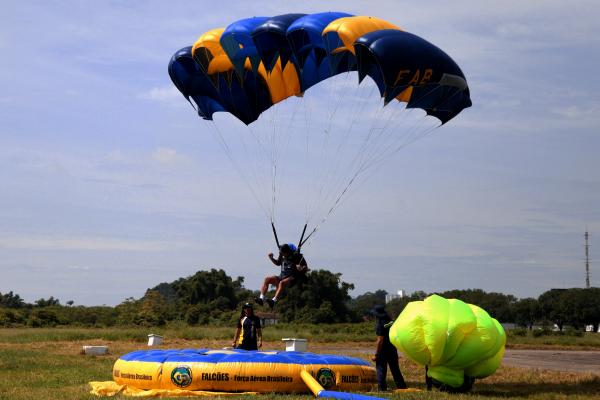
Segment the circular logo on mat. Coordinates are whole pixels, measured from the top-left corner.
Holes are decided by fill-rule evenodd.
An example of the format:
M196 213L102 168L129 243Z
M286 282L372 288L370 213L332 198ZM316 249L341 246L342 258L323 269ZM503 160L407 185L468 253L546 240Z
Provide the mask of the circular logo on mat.
M334 372L327 368L322 368L317 372L316 379L323 387L323 388L328 389L334 385L335 381L335 377Z
M171 375L171 380L177 387L184 388L188 386L192 383L192 373L191 369L187 366L178 366L172 370Z

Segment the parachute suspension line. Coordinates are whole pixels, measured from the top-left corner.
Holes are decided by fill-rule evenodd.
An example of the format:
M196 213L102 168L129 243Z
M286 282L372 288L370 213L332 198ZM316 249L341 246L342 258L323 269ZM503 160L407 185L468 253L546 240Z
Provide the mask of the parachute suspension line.
M396 115L402 111L398 106L390 113L384 125L380 128L372 127L368 138L370 142L365 144L365 148L367 148L363 154L359 163L358 171L361 171L367 168L368 164L380 154L386 150L390 144L387 143L388 138L391 136L389 128L392 122L397 120ZM402 135L396 134L395 136L402 140ZM377 130L380 133L376 133Z
M349 127L346 129L340 128L343 135L336 149L336 155L332 158L336 161L330 167L328 177L323 183L319 192L319 196L323 194L323 189L328 185L331 189L326 197L338 193L324 217L321 218L319 222L302 243L304 243L309 240L327 220L332 213L338 208L354 183L363 171L360 167L355 170L346 181L343 187L344 178L340 179L338 183L331 182L331 177L336 177L335 173L341 165L341 159L340 155L345 144L348 140L357 121L361 115L360 111L364 109L365 104L375 91L376 88L374 84L371 88L371 93L367 96L359 96L361 101L355 103L353 108L351 118L349 118ZM374 130L374 126L378 118L381 113L381 109L377 109L374 116L371 121L371 127L365 140L366 144L368 144ZM330 115L330 125L331 125L333 117L337 110L336 107ZM361 156L360 150L355 156L354 165ZM360 148L366 150L369 146L363 146ZM331 204L327 200L321 204ZM390 116L388 122L392 120L394 116ZM339 100L343 96L338 96Z
M418 131L414 125L410 135L403 141L399 143L386 154L381 157L377 160L374 160L373 164L377 164L381 162L386 158L393 154L397 153L403 148L429 135L441 126L441 124L439 124L426 129L422 131ZM461 92L457 91L450 96L435 108L439 110L444 110L444 104L447 104L452 98ZM436 87L424 95L423 97L428 95L432 93L436 90L440 90L440 87ZM427 114L424 118L428 118Z
M291 113L281 113L279 109L286 106L285 104L279 104L274 106L267 112L268 118L258 118L262 124L266 139L269 143L268 147L271 151L266 151L269 161L271 197L270 196L271 216L271 220L275 220L277 210L278 198L285 173L283 166L280 162L281 157L285 155L288 150L290 144L292 127L298 107L298 103L296 102Z
M217 124L213 121L209 122L206 122L206 124L212 132L216 134L218 140L217 140L222 149L238 173L242 178L244 182L250 191L257 203L265 214L266 217L269 218L268 208L266 206L262 201L251 184L249 179L244 172L233 156L231 149L224 137Z
M346 193L358 175L356 173L350 180L342 192L336 199L334 203L331 207L327 213L316 225L304 241L300 243L302 244L306 243L313 235L313 234L317 232L321 225L323 225L339 205L343 197Z
M246 137L247 136L245 131L241 130L237 136L238 138L237 142L241 144L242 148L242 153L250 158L248 165L249 166L243 170L252 178L255 190L261 191L261 188L265 188L264 174L261 170L263 166L261 162L262 159L261 154L265 154L267 153L261 141L257 139L253 130L250 126L246 125L246 128L250 134L252 139L248 140ZM253 138L256 142L256 145L252 145L248 141L252 141Z
M368 172L374 173L374 168L383 162L389 157L408 145L419 139L428 135L441 125L437 125L424 129L418 124L426 119L427 115L416 121L407 131L405 135L394 135L394 130L389 128L396 122L398 122L397 114L401 113L400 119L404 119L407 112L402 112L402 108L396 108L386 119L384 126L379 128L375 126L377 120L378 120L383 108L375 111L371 121L371 127L368 132L361 147L364 151L359 152L355 157L353 164L358 166L353 173L335 199L332 205L324 216L310 233L304 241L305 242L312 237L351 193L353 186L355 186L359 178Z
M374 115L371 115L370 122L371 127L367 130L367 134L363 140L363 142L356 153L353 160L349 163L348 167L352 167L354 165L359 165L359 168L350 168L350 175L342 175L341 179L333 185L332 195L338 194L334 201L334 204L338 204L349 188L356 179L357 176L360 172L360 166L364 158L368 153L373 137L375 125L379 119L379 116L382 112L382 107L375 109ZM362 115L359 111L366 108L364 103L371 97L372 97L377 86L373 85L371 88L371 93L367 96L360 96L362 101L357 103L358 109L353 112L354 116L351 120L351 127L354 127L359 115ZM330 215L336 207L334 206L328 211L327 215ZM352 129L345 130L350 133ZM344 178L344 176L349 176L349 178ZM336 176L334 172L333 176Z
M398 151L410 143L411 143L418 138L413 138L417 130L421 124L419 120L416 120L412 126L405 131L403 135L394 135L393 131L389 129L389 123L383 128L380 137L383 137L380 142L375 144L370 151L370 154L362 160L358 170L362 173L370 169L374 166L382 162L390 156Z
M315 179L317 189L309 193L314 193L310 208L315 216L322 215L321 209L330 204L336 193L338 194L347 174L339 172L342 169L346 170L347 166L343 164L343 156L347 155L346 146L349 139L353 134L353 129L356 123L362 116L362 112L372 96L376 87L370 86L370 93L362 96L361 88L364 92L365 85L356 86L355 92L348 95L347 89L350 78L356 74L346 73L344 81L334 87L339 89L340 85L345 93L342 95L335 93L326 97L338 99L333 103L327 122L327 135L323 137L321 145L321 160L325 163L319 171L319 179ZM350 101L349 118L339 119L344 124L348 123L347 127L341 126L332 131L333 121L341 107L341 103L350 99L359 101ZM331 140L335 131L338 136L335 142Z
M304 126L304 141L305 155L304 153L305 161L305 165L313 170L314 170L314 165L312 165L310 158L310 133L312 129L310 122L309 113L310 113L309 104L304 96L301 101L303 106ZM304 204L305 212L305 226L309 221L309 201L308 197ZM306 195L311 193L310 188L311 184L314 185L313 179L305 179L306 183L305 190ZM309 176L314 176L314 173Z
M419 120L417 120L413 126L409 129L404 137L394 143L390 143L390 146L387 147L387 151L383 152L377 159L373 159L371 165L367 165L366 168L370 168L374 165L382 162L390 156L396 153L405 147L428 135L441 125L433 126L429 128L421 129L423 125L419 126ZM451 99L460 92L456 92L437 107L438 109ZM439 90L439 86L424 94L421 98L432 94L435 90ZM427 114L421 120L427 119Z

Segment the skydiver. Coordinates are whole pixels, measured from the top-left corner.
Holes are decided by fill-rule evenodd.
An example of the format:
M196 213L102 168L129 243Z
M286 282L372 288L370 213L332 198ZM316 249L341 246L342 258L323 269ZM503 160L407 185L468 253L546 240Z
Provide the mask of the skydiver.
M260 305L263 305L265 301L269 306L272 309L282 293L284 288L292 286L305 276L308 270L307 262L302 254L294 244L289 243L280 246L278 258L274 258L273 253L269 253L268 257L273 264L281 267L281 272L279 276L275 275L266 277L263 284L259 297L255 298L255 302ZM270 285L276 286L275 296L271 299L265 299L265 295Z

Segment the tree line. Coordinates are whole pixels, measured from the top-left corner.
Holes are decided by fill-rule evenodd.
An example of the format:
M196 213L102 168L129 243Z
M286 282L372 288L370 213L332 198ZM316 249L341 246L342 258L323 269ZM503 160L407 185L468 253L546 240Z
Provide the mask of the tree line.
M232 278L222 269L201 270L191 276L160 284L147 290L141 299L128 298L115 307L105 306L88 307L76 305L71 300L62 305L57 298L40 299L31 304L25 302L19 295L12 292L0 294L0 327L21 326L35 327L67 325L88 326L122 326L126 325L159 326L172 322L177 322L192 325L226 325L234 323L239 316L241 305L252 300L258 293L245 288L243 277ZM555 324L562 330L564 325L579 329L592 324L597 331L600 320L600 288L574 289L552 289L535 298L518 299L514 295L492 292L486 292L480 289L454 290L436 293L447 298L457 298L483 308L493 317L504 323L513 323L522 327L532 329L534 325L549 326ZM343 282L341 274L322 269L310 272L303 284L290 288L277 304L276 311L280 321L287 322L320 324L360 322L370 318L370 310L377 304L385 304L386 290L365 293L353 298L349 294L354 288L353 283ZM392 300L386 307L392 317L397 316L410 301L422 300L428 296L426 292L418 291L408 296ZM269 311L267 307L256 311Z

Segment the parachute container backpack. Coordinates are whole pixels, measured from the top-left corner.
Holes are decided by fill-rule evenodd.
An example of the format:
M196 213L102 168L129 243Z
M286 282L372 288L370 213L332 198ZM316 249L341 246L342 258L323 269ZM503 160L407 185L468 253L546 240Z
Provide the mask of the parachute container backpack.
M376 17L354 16L340 11L311 14L294 13L275 16L259 16L233 21L227 26L207 30L172 56L168 71L173 83L205 122L206 128L198 131L210 133L214 137L244 181L265 216L272 224L284 210L287 218L298 218L300 227L307 225L305 241L309 239L360 184L364 182L382 163L407 145L435 131L472 105L466 77L456 62L439 47L395 24Z

